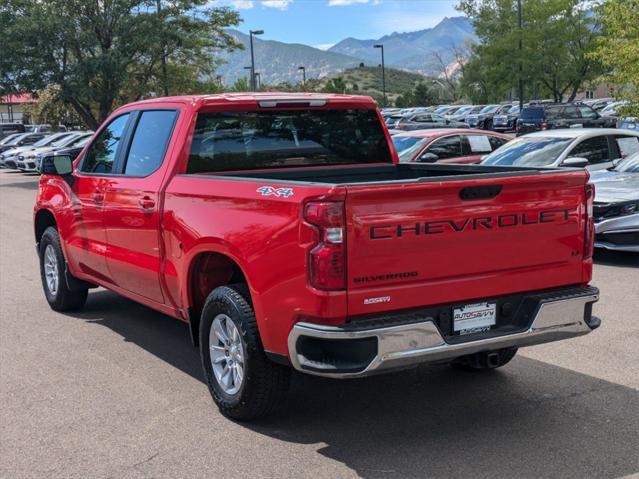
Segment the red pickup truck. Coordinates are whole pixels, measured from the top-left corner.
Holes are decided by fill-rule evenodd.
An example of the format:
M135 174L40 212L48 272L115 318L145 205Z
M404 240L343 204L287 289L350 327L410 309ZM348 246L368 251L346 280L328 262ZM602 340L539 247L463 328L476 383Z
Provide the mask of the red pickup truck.
M235 419L251 419L269 412L283 400L292 370L334 378L356 377L430 361L479 371L503 366L516 354L517 348L587 334L601 323L591 312L599 290L588 285L592 272L593 225L592 206L594 192L585 170L400 163L380 114L371 98L341 95L269 93L160 98L126 105L114 112L75 161L62 155L45 160L33 217L46 299L55 311L82 308L90 288L102 286L189 324L193 343L198 346L210 392L223 414Z

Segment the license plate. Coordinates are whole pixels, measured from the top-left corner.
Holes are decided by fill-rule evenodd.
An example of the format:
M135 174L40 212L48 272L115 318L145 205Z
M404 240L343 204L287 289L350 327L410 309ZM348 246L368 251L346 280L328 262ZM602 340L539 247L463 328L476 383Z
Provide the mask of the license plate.
M453 332L462 335L487 331L496 324L496 302L483 302L471 304L461 306L453 309Z

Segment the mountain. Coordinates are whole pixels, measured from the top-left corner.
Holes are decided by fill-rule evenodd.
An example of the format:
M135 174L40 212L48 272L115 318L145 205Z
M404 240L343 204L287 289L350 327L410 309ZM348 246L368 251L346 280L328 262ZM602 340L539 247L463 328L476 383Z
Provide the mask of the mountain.
M322 78L359 65L363 60L336 52L320 50L306 45L285 43L271 40L262 40L257 37L253 37L256 72L260 73L262 83L274 84L284 82L296 83L301 81L301 72L297 69L301 65L305 66L307 78ZM236 30L227 31L240 43L244 45L244 50L238 50L221 56L226 62L217 69L225 84L229 85L239 78L249 76L248 70L243 67L251 65L250 57L249 36Z
M427 75L431 75L439 71L440 66L433 55L438 52L447 65L454 60L453 48L458 48L467 43L477 41L471 21L465 17L444 18L436 27L413 32L401 33L396 32L377 39L362 40L353 38L346 38L327 50L322 50L305 45L266 40L254 37L254 47L256 67L263 83L274 84L284 82L296 83L301 80L300 65L305 66L307 78L323 78L364 63L368 66L375 66L380 63L380 52L372 46L378 43L384 43L385 62L387 66ZM244 45L245 49L223 54L219 57L226 62L217 69L225 85L231 85L239 78L248 77L248 71L243 68L250 65L249 36L236 30L227 30L239 43Z
M435 27L414 32L400 33L395 32L377 39L361 40L353 38L348 38L334 45L327 51L361 58L368 62L380 63L380 52L372 47L380 43L384 44L385 63L390 66L401 68L425 74L433 74L436 70L437 62L433 55L438 52L447 64L454 60L454 49L462 47L465 43L477 41L471 21L465 17L445 18Z

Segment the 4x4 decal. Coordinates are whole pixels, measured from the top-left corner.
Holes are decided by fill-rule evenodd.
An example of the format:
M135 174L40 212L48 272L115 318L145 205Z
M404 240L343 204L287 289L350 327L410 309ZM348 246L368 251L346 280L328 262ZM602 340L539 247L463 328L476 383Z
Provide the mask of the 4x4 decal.
M255 190L263 196L273 196L287 198L293 196L294 192L292 188L276 188L269 186L262 186Z

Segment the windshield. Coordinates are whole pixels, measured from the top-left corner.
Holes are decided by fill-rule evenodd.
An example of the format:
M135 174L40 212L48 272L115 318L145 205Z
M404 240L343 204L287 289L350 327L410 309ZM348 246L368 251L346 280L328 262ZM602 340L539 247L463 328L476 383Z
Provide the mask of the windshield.
M443 114L447 112L452 107L447 106L443 106L434 110L434 113Z
M0 145L3 145L10 144L12 140L13 140L22 134L22 133L15 133L10 135L0 140Z
M572 140L568 138L528 137L521 137L511 141L493 152L481 162L485 165L502 165L525 166L551 166Z
M639 153L636 153L622 161L616 166L612 169L618 172L635 173L639 173Z
M458 110L455 114L454 116L460 116L467 113L471 111L473 107L471 106L466 106L468 107L463 107Z
M392 163L391 151L382 125L374 109L306 109L305 110L275 111L206 112L198 114L187 170L191 173L321 165L382 163Z
M57 135L46 136L32 145L34 147L42 147L47 146L51 144L55 141L59 139L62 135L65 138L66 134L61 135L57 133Z
M407 136L395 136L391 138L399 156L400 162L410 161L416 152L420 150L424 144L428 141L428 138Z
M65 146L77 139L77 135L73 134L71 135L66 135L59 139L53 143L52 142L52 146L56 147Z
M23 139L32 134L30 133L22 133L12 139L5 144L10 145L15 145L21 141Z
M484 114L488 113L492 113L496 111L501 106L499 105L488 105L481 110L480 113Z
M512 107L508 110L509 115L510 114L514 114L519 112L519 105L517 105Z

